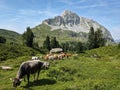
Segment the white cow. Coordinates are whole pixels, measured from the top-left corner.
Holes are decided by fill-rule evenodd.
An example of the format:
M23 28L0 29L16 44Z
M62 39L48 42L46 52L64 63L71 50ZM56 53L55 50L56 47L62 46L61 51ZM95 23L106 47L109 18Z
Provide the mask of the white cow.
M35 56L32 56L32 60L39 60L39 57Z

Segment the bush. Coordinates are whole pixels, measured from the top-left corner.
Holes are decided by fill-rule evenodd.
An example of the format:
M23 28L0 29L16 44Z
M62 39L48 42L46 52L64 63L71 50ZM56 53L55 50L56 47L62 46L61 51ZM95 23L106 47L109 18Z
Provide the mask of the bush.
M120 44L119 42L118 47L120 50Z
M6 38L0 36L0 43L5 43L6 42Z

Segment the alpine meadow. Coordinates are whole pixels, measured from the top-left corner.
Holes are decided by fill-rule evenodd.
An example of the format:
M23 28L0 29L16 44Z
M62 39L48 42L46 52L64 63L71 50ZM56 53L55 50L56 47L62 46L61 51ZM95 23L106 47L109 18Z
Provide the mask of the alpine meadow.
M0 16L1 19L0 28L0 90L120 90L120 42L117 42L110 30L104 26L112 27L107 22L111 20L110 16L108 15L112 10L108 12L105 7L112 5L117 7L117 3L107 2L107 0L103 2L98 0L94 2L89 1L85 0L78 1L68 0L49 1L45 2L45 1L30 0L29 3L22 0L17 2L12 3L7 0L5 1L0 1L0 12L3 8L9 11L2 11L6 15ZM11 17L5 24L2 20L2 16L6 17L7 16ZM102 10L101 12L97 13L101 7L104 7L106 11ZM97 22L98 19L98 22L101 18L101 22L105 22L105 26ZM22 25L26 28L21 34L19 30L23 28ZM79 16L79 14L84 14L85 16ZM116 26L114 33L117 33ZM113 25L118 22L113 21ZM83 4L85 1L86 5L84 7ZM59 12L58 11L63 13L59 14L55 14ZM88 17L93 17L93 19L86 18ZM2 27L2 26L6 27L7 24L7 29ZM11 29L11 27L15 28L16 30ZM88 5L92 3L94 5ZM23 7L19 7L20 4ZM85 9L87 11L81 11ZM99 13L102 16L100 18ZM13 10L15 14L13 15ZM11 23L14 22L14 25ZM36 1L40 3L36 3Z

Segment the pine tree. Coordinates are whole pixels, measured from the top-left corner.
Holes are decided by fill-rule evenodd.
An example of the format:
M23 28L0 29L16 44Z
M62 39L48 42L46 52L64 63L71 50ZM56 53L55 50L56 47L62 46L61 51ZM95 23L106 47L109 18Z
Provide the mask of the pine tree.
M98 29L95 33L95 38L94 42L95 44L94 48L98 48L104 46L105 46L105 39L103 37L102 30Z
M101 29L98 29L98 30L94 32L94 28L92 27L91 26L90 31L88 37L88 49L98 48L104 46L105 46L106 41L103 37L103 34Z
M82 53L83 51L83 44L81 42L77 42L76 49L77 53Z
M43 44L43 48L50 50L51 49L50 42L50 37L48 36L47 35L46 39Z
M31 27L27 27L27 31L23 33L23 40L26 46L27 45L29 47L33 47L33 43L34 35L31 29L29 28Z
M51 40L51 48L56 48L60 47L59 43L56 39L56 37L53 37Z
M67 52L69 48L69 44L70 43L66 42L61 44L61 48L63 49L63 52Z
M95 37L94 28L92 27L91 26L90 31L88 37L88 49L93 49L94 48L94 44L96 43L94 43Z

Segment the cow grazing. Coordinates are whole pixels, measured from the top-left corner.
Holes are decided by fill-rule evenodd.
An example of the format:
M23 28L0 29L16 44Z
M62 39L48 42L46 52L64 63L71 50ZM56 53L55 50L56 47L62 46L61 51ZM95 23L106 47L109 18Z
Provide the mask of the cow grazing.
M66 56L65 57L69 58L69 57L73 55L68 53L64 55Z
M39 57L35 56L32 56L32 60L39 60Z
M48 69L49 67L49 63L48 62L44 62L37 60L31 60L33 61L28 61L24 62L21 64L17 74L16 78L12 79L13 83L13 87L18 87L16 86L20 85L22 78L26 75L27 75L28 85L29 85L30 74L34 74L34 77L36 72L37 74L37 79L38 81L39 74L42 68L43 69ZM34 78L35 80L35 77Z

